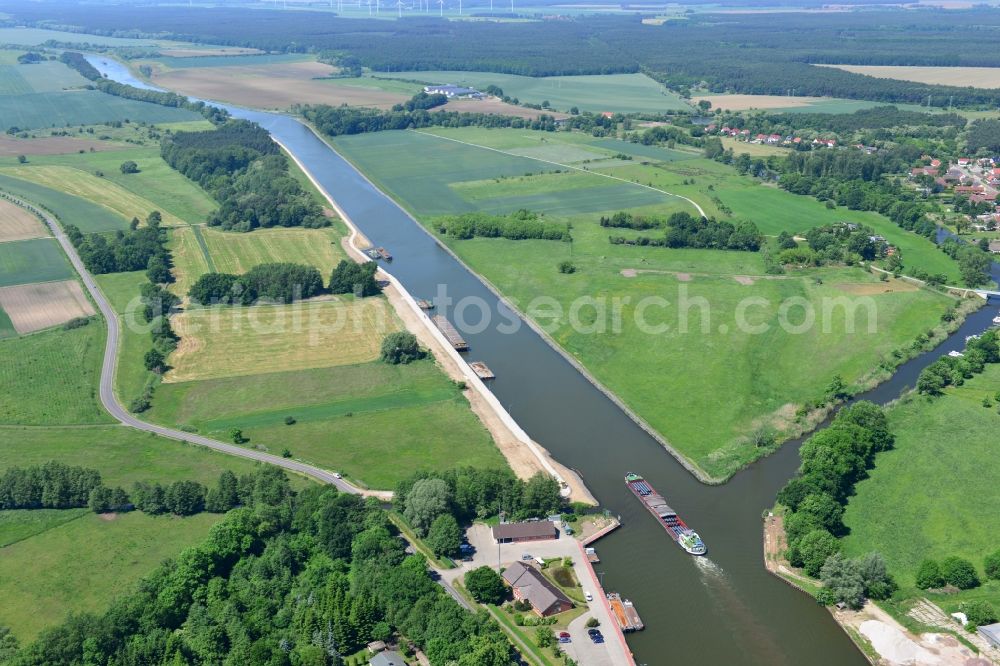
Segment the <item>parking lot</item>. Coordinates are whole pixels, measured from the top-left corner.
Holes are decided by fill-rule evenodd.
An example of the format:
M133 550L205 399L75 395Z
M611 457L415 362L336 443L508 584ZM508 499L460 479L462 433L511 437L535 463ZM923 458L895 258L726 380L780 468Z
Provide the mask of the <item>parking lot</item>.
M618 666L634 663L611 615L610 610L590 567L585 563L583 550L577 540L562 534L558 539L552 540L496 545L492 537L491 530L487 525L476 524L467 531L468 541L475 551L470 562L457 562L459 568L442 572L448 580L460 579L468 571L483 565L496 569L499 563L503 568L527 555L544 559L571 557L574 571L584 590L593 596L593 601L588 604L588 611L570 623L568 630L571 635L571 642L560 646L580 664L588 666ZM586 623L592 617L598 618L605 643L594 644L587 635Z

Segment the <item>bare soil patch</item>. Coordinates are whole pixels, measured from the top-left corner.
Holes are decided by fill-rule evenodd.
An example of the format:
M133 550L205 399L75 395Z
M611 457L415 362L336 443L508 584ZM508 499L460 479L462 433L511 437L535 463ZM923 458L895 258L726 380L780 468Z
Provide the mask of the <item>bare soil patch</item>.
M0 288L0 305L9 317L16 330L20 335L62 324L76 317L89 316L95 314L94 308L84 294L80 284L74 280L28 284Z
M438 110L506 115L528 119L535 119L544 114L560 119L571 117L567 114L546 110L537 110L505 103L498 98L491 97L483 99L464 99L452 100Z
M0 199L0 242L21 240L44 237L48 234L41 221L28 211L8 201Z
M748 276L734 276L734 280L740 284L749 286L755 283L754 279Z
M979 88L1000 88L1000 67L948 67L926 66L887 66L837 65L819 65L874 77L950 86L969 86Z
M332 74L334 70L331 66L316 62L292 62L288 63L248 66L204 67L154 72L153 79L156 84L185 94L219 100L261 109L286 109L295 103L364 106L388 108L407 99L407 95L358 86L338 85L336 81L314 80Z
M77 153L81 151L98 151L119 150L123 147L115 142L83 139L68 137L43 137L28 139L23 139L5 135L0 135L0 156L35 155L47 155Z
M112 512L110 513L104 513L98 514L99 519L105 522L110 522L114 521L118 519L118 514Z
M638 271L635 269L622 269L620 272L621 275L627 278L633 278L638 275Z
M675 274L678 281L683 282L689 282L693 279L690 273L682 273L680 272Z
M891 280L887 282L867 283L842 283L835 285L837 289L853 295L874 295L888 293L911 292L919 290L918 286L902 280Z
M693 99L694 104L704 99L710 101L713 109L718 108L731 111L736 111L752 109L772 109L781 108L804 107L823 101L822 97L792 97L744 94L733 94L731 95L715 95L703 96Z

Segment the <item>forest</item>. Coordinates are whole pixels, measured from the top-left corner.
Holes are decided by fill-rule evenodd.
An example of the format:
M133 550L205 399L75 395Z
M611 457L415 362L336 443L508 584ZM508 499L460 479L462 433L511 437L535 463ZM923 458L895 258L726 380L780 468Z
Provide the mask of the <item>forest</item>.
M312 228L328 226L329 222L319 205L290 174L288 161L265 129L249 121L233 120L213 130L194 132L178 132L164 139L161 146L161 155L169 165L197 183L219 202L219 208L208 217L207 224L231 231L250 231L255 228L302 226Z
M752 221L740 221L734 224L727 221L718 221L713 218L696 217L686 212L676 212L665 221L666 231L662 237L641 237L609 236L610 244L666 247L673 248L700 248L757 252L761 247L764 237ZM611 222L621 218L622 226L627 226L623 213L617 213L610 218L603 218ZM620 226L616 224L602 224L602 226Z
M238 494L242 506L229 512L202 543L165 562L133 590L115 600L106 612L76 614L20 650L10 662L18 666L97 664L120 666L175 663L251 664L335 666L373 640L397 641L405 655L419 647L433 665L504 666L516 663L511 646L497 624L483 611L474 615L465 611L432 580L423 557L404 553L405 544L377 501L341 493L329 486L312 486L296 494L282 471L272 471Z
M110 235L96 234L84 234L73 224L65 222L63 226L69 239L77 250L88 271L97 274L146 270L151 282L166 283L173 279L170 273L171 259L166 247L166 232L159 226L163 218L158 211L154 211L147 217L146 226L140 228L138 219L133 218L129 231L117 231Z
M548 224L536 213L523 209L509 215L491 215L487 213L469 213L441 218L435 223L439 232L459 239L469 239L474 237L503 238L510 240L540 239L549 240L572 241L569 224Z
M813 64L818 63L960 66L997 66L1000 54L983 46L1000 28L1000 10L977 7L966 11L908 12L871 10L862 15L789 13L776 20L769 14L748 14L735 21L725 14L691 14L683 21L668 21L661 25L644 25L639 15L578 17L571 20L505 23L495 22L452 22L433 17L410 17L389 23L380 20L340 19L329 13L281 13L264 10L186 9L161 7L66 7L56 16L45 5L24 5L11 11L18 19L49 22L46 27L83 28L107 35L131 28L133 34L190 40L282 51L347 52L363 65L379 71L434 70L492 71L533 76L643 72L682 91L706 81L711 91L754 94L831 96L887 102L904 102L937 106L998 105L1000 91L880 79ZM975 24L983 39L969 39L968 25Z
M351 135L360 133L433 127L460 127L475 126L495 128L526 128L534 130L552 131L556 129L555 119L551 116L544 114L533 120L507 115L449 111L432 111L418 107L408 111L400 106L389 111L380 111L375 109L341 106L317 105L298 107L298 111L322 132L330 136Z
M204 305L237 304L249 305L261 300L273 302L288 303L313 297L324 291L322 276L315 267L292 263L264 263L255 266L242 275L219 273L205 273L189 289L189 295L193 301Z

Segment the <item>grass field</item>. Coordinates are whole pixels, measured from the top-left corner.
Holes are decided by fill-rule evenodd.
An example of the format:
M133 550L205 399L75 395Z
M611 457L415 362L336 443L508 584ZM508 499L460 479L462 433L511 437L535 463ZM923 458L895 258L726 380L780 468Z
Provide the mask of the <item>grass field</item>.
M21 138L3 134L0 138L0 157L15 157L19 155L34 156L55 154L78 153L79 151L121 149L121 146L111 142L70 137L53 136L37 136L33 138Z
M417 81L429 84L449 84L474 86L481 90L490 85L499 86L506 95L524 102L539 104L547 100L553 109L568 112L574 106L583 111L604 112L661 112L669 110L687 110L691 108L677 95L643 74L619 74L547 77L532 77L484 72L452 71L412 71L373 75L385 78Z
M124 230L128 225L128 220L113 213L109 209L52 188L45 187L31 182L7 176L0 173L0 189L25 198L46 208L55 214L61 221L75 224L85 233Z
M28 166L17 166L15 158L0 158L0 172L74 195L110 210L128 221L134 215L143 220L152 209L162 212L165 226L175 226L187 223L202 223L217 206L216 202L197 185L167 165L155 147L141 147L109 151L40 156L32 157ZM126 159L136 162L141 172L134 174L123 174L119 167ZM94 176L98 172L103 173L101 177Z
M172 369L164 377L165 382L174 382L358 363L377 359L382 338L388 333L401 329L401 323L383 298L355 299L340 297L333 300L308 301L287 305L262 305L250 307L224 307L189 310L172 317L172 327L183 340L167 360Z
M131 100L106 94L95 90L38 93L11 95L0 95L0 117L6 128L16 127L22 130L30 130L58 126L97 124L113 121L126 121L154 123L194 120L201 118L198 114L187 110Z
M151 345L150 335L146 329L138 310L141 306L138 301L141 285L148 281L143 271L116 273L95 276L96 281L113 308L119 315L121 327L115 387L121 401L125 404L142 393L147 382L153 375L143 366L143 357Z
M458 390L430 360L403 366L390 366L379 362L258 375L177 383L164 383L158 388L150 418L163 424L193 426L206 435L226 438L231 427L241 428L252 446L264 446L277 453L287 445L295 457L342 472L375 488L392 488L395 482L413 471L465 465L503 467L504 460ZM293 426L284 425L286 415L297 419Z
M0 242L5 242L43 237L48 235L46 228L36 216L23 208L5 200L0 200Z
M255 230L249 233L229 232L203 227L200 232L215 268L219 272L240 274L261 263L289 261L315 266L326 279L338 262L347 257L340 245L340 229L271 228ZM179 272L194 272L177 267Z
M205 539L212 525L221 520L222 515L205 513L189 517L151 516L137 512L119 515L109 521L95 514L74 512L78 516L27 539L0 549L0 594L5 600L0 609L0 624L8 626L22 642L30 641L44 628L62 621L71 612L102 611L114 597L125 592L163 560Z
M729 111L737 111L753 109L793 113L801 112L814 113L852 113L859 110L885 105L885 103L857 100L822 97L784 96L741 94L712 94L695 96L692 101L709 100L713 109L718 108ZM912 110L921 110L920 106L913 104L896 104L897 107Z
M15 339L0 340L0 384L5 388L0 394L0 424L42 425L55 424L85 424L106 423L111 420L99 405L97 395L100 362L103 354L105 328L102 322L96 321L87 326L68 331L57 329Z
M600 200L588 201L581 183L616 187L624 196L604 196L608 213L620 208L664 214L677 209L691 210L690 204L663 195L658 203L644 198L651 191L632 183L602 179L596 173L554 173L536 161L530 178L518 173L526 159L446 141L433 148L431 136L409 132L337 139L336 146L428 226L441 213L499 209L496 203L515 190L523 193L518 203L545 213L547 221L573 223L573 243L479 239L464 241L444 240L466 262L524 308L538 295L553 296L562 305L562 314L551 319L528 311L565 348L687 457L713 476L728 476L743 463L760 455L742 437L758 425L770 426L780 432L793 430L796 406L819 398L836 373L849 382L861 381L884 358L936 323L951 299L898 284L883 285L863 270L827 268L767 278L761 254L687 249L645 248L608 244L608 231L598 226ZM765 233L812 227L831 216L855 217L826 209L820 203L741 178L726 167L700 158L643 165L625 162L591 167L625 179L688 195L714 214L714 195L733 209L735 219L752 218ZM471 129L437 131L442 135L470 142L481 140L509 151L538 143L536 132ZM823 323L798 334L782 328L782 303L805 303ZM899 241L906 261L948 261L930 242L912 235L912 248ZM749 296L767 303L753 308L752 324L767 324L765 334L743 332L736 315ZM643 332L636 319L638 304L648 297L667 298L671 306L658 305L642 312L650 325L668 324L667 331ZM579 326L570 325L571 306L581 298L605 299L601 318L592 306L577 312ZM625 297L620 333L612 330L609 318L611 297ZM882 217L868 216L887 237L902 238L903 233ZM578 272L566 276L555 269L560 260L571 260ZM852 315L829 305L837 302L856 308ZM682 303L700 303L705 298L707 316L699 307L685 308ZM802 309L785 323L801 323ZM547 141L559 141L563 135L548 133ZM691 313L684 331L682 312ZM474 165L464 171L450 164Z
M5 28L0 28L0 43L33 46L41 45L50 40L55 40L60 42L85 43L107 46L150 46L166 43L162 40L153 40L137 38L121 38L36 28Z
M40 238L36 239L0 243L0 287L4 287L29 283L68 279L74 275L72 268L57 241L53 238Z
M29 509L27 510L8 510L0 511L0 549L57 527L78 518L87 513L88 509Z
M6 312L0 306L0 339L14 337L18 334L12 322Z
M851 555L876 550L884 555L890 571L907 594L916 594L914 577L922 559L961 555L976 564L981 578L983 556L1000 549L1000 486L995 482L998 476L997 433L1000 429L1000 416L995 405L986 409L982 401L1000 392L1000 366L990 364L983 374L967 381L963 386L949 388L944 396L933 400L918 396L889 409L890 424L897 439L893 450L879 454L869 478L858 484L856 494L849 502L844 520L851 532L843 541L845 551ZM994 581L990 587L934 599L947 610L954 611L959 602L985 594L1000 609L1000 582Z

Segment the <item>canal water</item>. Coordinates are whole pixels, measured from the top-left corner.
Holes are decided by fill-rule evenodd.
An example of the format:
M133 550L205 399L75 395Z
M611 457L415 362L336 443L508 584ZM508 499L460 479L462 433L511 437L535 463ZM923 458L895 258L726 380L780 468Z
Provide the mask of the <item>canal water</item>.
M463 331L475 359L485 361L498 377L490 387L520 425L564 464L577 470L603 507L622 517L624 527L597 543L602 562L597 567L606 588L633 600L648 629L627 638L639 664L861 666L866 661L822 607L765 571L762 553L762 513L773 504L776 493L797 470L799 441L786 443L778 452L738 473L731 482L715 488L701 484L527 325L512 333L500 333L496 325L513 317L479 279L442 248L413 219L300 122L290 117L226 106L233 115L260 123L291 151L372 242L390 249L395 259L388 268L415 298L434 298L443 284L453 299L476 297L489 304L493 324L478 332ZM642 474L706 541L709 556L695 559L680 550L626 488L622 477L631 470ZM997 309L991 306L971 315L960 330L935 350L902 366L891 380L862 397L883 404L914 384L921 369L944 353L964 347L965 336L986 330ZM90 61L110 78L148 89L120 64L94 55ZM994 279L1000 279L1000 271L994 263Z

